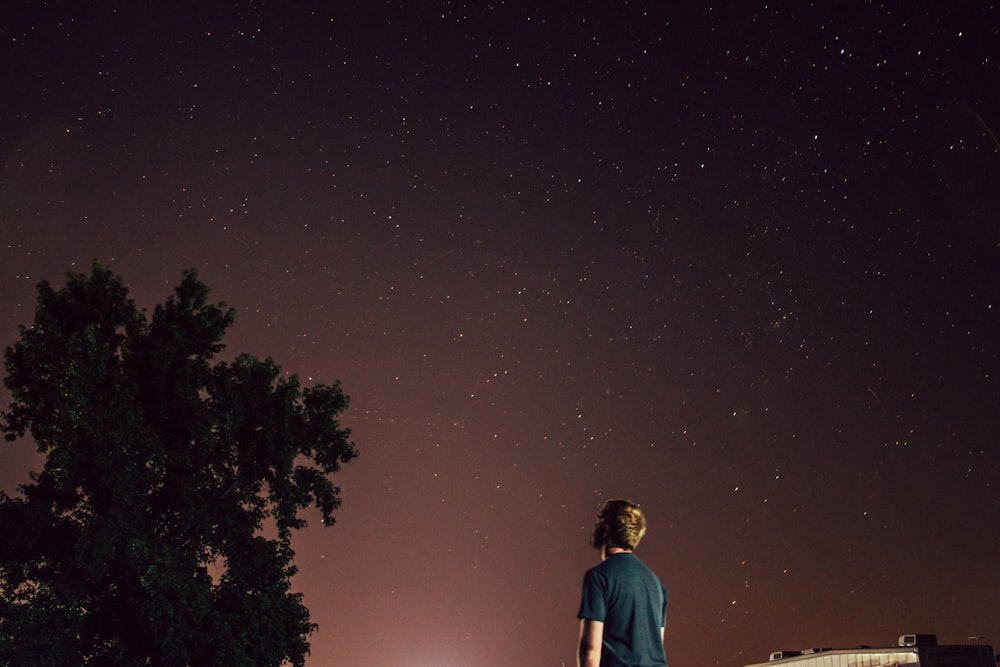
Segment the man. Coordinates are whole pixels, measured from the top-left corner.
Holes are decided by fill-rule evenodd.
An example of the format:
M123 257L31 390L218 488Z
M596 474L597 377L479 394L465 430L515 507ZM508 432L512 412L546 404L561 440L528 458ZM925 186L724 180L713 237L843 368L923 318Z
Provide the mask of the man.
M663 637L666 615L667 591L656 575L632 553L646 532L646 520L638 505L626 499L613 499L605 502L598 515L591 544L601 553L601 563L588 571L584 577L581 603L578 617L581 621L577 666L582 667L666 667Z

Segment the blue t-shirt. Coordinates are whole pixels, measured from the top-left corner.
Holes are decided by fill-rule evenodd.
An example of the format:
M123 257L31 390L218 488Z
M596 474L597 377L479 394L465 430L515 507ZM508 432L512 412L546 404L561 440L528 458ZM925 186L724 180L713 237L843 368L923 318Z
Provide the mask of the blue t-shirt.
M667 600L667 591L656 575L632 553L617 553L609 556L599 565L587 571L584 576L581 604L577 618L604 622L601 667L667 667L660 631L665 625Z

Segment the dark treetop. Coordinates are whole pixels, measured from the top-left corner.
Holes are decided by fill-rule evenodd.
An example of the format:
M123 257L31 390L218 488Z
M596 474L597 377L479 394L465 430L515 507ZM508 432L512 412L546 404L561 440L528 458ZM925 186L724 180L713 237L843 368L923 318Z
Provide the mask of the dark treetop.
M216 361L234 310L207 302L208 288L189 270L173 294L150 317L136 307L120 277L95 263L90 276L70 274L62 290L40 283L34 326L21 328L20 340L5 352L6 385L13 399L1 422L8 441L30 435L46 462L15 497L0 496L0 664L35 665L258 665L303 664L313 626L299 593L290 592L294 553L290 544L292 530L305 526L300 511L315 504L328 526L341 499L328 477L358 454L337 418L349 404L338 383L301 389L296 375L284 375L274 361L241 354L230 362Z

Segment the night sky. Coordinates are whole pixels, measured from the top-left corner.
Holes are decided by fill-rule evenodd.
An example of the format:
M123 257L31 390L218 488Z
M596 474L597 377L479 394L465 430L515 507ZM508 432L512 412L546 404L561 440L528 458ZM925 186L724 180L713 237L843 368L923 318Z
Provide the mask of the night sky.
M665 643L671 667L742 666L783 648L893 644L900 633L936 632L941 642L1000 641L1000 154L1000 11L994 2L421 2L15 2L0 23L0 345L7 347L33 318L36 283L102 262L123 276L140 307L162 303L189 267L238 314L226 351L268 356L308 384L340 380L353 401L345 418L361 455L334 478L345 502L328 530L316 517L295 539L299 589L317 624L308 667L555 667L574 664L581 574L598 560L587 539L602 500L623 495L642 504L651 526L636 554L657 571L671 592ZM0 487L11 493L39 463L30 441L0 449Z

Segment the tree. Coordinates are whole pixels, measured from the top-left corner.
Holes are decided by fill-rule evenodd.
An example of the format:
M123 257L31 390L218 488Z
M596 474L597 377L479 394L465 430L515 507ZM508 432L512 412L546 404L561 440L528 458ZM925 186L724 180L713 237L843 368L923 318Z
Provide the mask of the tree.
M230 362L216 360L235 314L222 303L208 304L208 288L189 270L173 294L149 316L132 302L120 277L95 262L89 275L69 274L62 290L40 282L34 326L21 328L19 340L5 352L6 384L13 398L0 426L8 442L30 435L45 461L13 497L0 493L0 665L203 666L304 664L314 626L300 594L290 590L294 567L291 532L306 525L301 512L313 504L329 526L341 496L328 477L357 455L350 433L337 420L349 403L338 382L301 389L296 375L286 376L272 360L240 355Z

